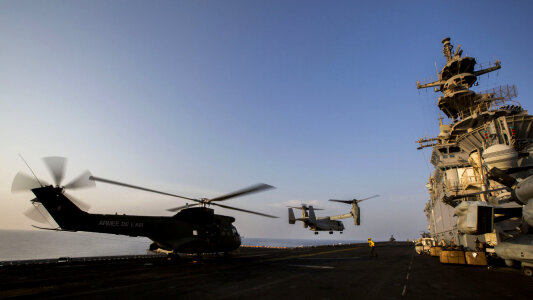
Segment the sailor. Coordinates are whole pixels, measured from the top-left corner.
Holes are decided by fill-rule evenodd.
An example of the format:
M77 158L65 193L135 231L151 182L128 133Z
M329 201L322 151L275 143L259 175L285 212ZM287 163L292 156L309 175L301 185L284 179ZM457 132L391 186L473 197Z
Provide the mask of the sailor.
M377 258L377 254L375 252L375 244L369 236L368 241L368 243L370 248L370 252L369 256L376 256Z

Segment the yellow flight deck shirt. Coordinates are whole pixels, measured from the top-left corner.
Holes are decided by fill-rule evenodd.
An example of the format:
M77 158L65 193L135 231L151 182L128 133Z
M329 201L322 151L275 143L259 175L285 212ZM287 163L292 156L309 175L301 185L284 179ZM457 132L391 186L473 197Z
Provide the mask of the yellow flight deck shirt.
M371 240L369 240L368 243L370 247L374 247L375 245L373 241Z

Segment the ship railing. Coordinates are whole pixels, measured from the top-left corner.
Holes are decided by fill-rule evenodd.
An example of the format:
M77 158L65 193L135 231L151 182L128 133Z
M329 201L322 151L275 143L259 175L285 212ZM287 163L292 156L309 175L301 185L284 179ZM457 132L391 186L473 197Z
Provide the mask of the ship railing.
M437 78L435 79L432 77L427 78L420 80L417 81L417 89L433 87L434 86L438 86L440 82L440 78L437 73ZM439 90L435 90L436 93Z
M498 98L502 98L506 100L512 100L512 99L517 97L517 93L516 86L514 85L503 85L501 86L495 87L487 90L478 92L477 94L480 95L486 95L487 97Z
M483 70L494 69L499 69L500 66L501 68L501 63L499 60L495 59L496 60L491 60L481 63L477 63L475 69L474 68L474 73L476 73Z
M473 115L489 111L496 111L504 109L514 109L521 110L521 104L518 102L511 99L517 97L516 87L513 85L507 85L505 86L501 86L478 93L474 97L474 104L466 109L459 112L453 119L465 119Z
M499 60L495 60L476 64L476 68L474 70L474 75L478 76L494 71L501 68L501 64ZM418 89L438 86L444 84L444 81L441 81L440 72L437 71L437 78L433 80L433 77L423 79L417 81L417 87ZM436 87L435 92L440 91Z

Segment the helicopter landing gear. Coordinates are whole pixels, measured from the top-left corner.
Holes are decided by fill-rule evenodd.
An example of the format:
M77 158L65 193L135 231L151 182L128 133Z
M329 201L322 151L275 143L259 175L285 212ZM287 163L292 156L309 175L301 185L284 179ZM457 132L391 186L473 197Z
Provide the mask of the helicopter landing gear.
M168 254L168 260L172 262L176 262L180 260L180 257L178 253L177 252L173 252Z
M318 232L315 231L314 234L317 235L318 235Z
M340 231L340 234L343 234L343 231Z
M329 234L333 234L333 231L330 231Z

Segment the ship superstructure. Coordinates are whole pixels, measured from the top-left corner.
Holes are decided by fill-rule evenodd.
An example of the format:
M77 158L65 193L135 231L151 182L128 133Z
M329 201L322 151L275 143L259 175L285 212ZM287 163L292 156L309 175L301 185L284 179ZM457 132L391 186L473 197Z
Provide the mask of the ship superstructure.
M525 235L531 237L530 231L533 221L529 216L533 203L529 198L533 198L533 118L515 99L517 95L515 85L500 86L486 91L476 92L471 88L477 86L478 76L501 69L501 64L498 60L484 65L478 64L475 58L467 56L463 57L460 45L454 50L449 37L442 41L446 63L438 74L438 81L423 83L417 82L417 89L434 87L434 91L442 94L438 99L437 105L447 119L440 117L440 132L437 137L418 139L419 149L432 147L431 162L435 169L426 186L431 197L425 207L430 235L438 242L459 245L469 248L474 248L476 239L490 246L495 246L503 241Z

